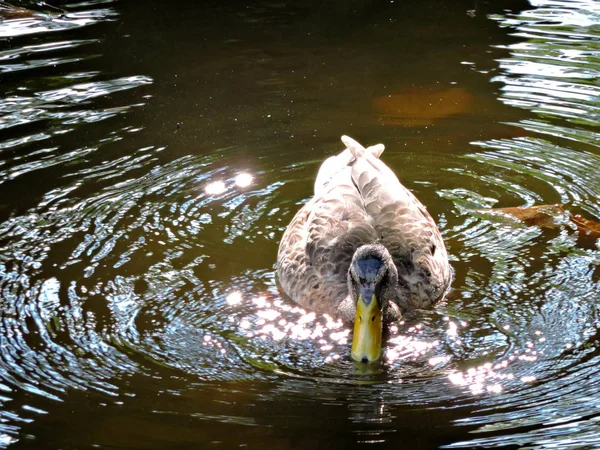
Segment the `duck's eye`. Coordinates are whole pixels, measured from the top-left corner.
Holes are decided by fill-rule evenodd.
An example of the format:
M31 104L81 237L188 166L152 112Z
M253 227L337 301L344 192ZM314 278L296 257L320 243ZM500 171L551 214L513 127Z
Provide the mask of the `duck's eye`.
M363 320L362 316L359 316L359 322L363 323L362 322Z
M371 322L374 322L376 317L375 314L373 317L372 315Z

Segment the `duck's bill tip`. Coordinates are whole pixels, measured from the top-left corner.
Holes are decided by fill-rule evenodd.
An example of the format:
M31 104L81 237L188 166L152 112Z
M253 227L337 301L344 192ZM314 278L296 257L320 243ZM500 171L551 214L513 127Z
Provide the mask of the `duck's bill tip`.
M377 299L374 294L368 305L363 301L362 296L358 299L356 307L356 313L353 334L353 339L351 352L351 356L355 361L365 363L371 363L376 361L381 357L382 349L381 343L382 339L382 313Z

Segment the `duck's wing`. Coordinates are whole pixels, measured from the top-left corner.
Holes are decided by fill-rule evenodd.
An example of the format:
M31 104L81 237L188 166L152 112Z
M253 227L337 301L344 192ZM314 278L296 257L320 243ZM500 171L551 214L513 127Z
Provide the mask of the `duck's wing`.
M352 168L356 161L348 149L340 154L325 161L320 170L315 188L315 195L296 215L284 233L278 252L277 272L280 284L290 297L303 306L312 310L333 315L345 314L340 305L348 297L347 274L354 252L361 245L375 241L377 237L372 220L366 212L363 200L352 179ZM368 152L375 159L381 154L382 146L374 146ZM352 316L343 318L351 320Z
M392 170L380 160L374 157L355 141L347 137L341 138L355 158L351 171L351 178L362 199L364 210L372 222L379 241L388 248L398 269L400 291L408 291L409 295L399 294L400 304L404 308L418 307L422 308L430 306L444 295L450 283L452 274L445 246L440 233L433 219L423 204L407 189L402 185Z

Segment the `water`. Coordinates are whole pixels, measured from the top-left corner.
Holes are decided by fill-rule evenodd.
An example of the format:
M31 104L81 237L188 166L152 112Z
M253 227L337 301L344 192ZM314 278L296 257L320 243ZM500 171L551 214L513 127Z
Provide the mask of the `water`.
M600 445L600 345L599 341L600 245L593 237L579 235L566 220L554 231L501 220L481 209L561 203L569 211L600 221L599 87L600 8L594 1L501 1L492 6L468 2L380 2L348 2L144 2L20 3L21 10L1 5L0 42L0 448L340 448L592 448ZM339 136L346 133L365 143L385 142L384 159L426 205L442 228L457 276L447 303L395 327L381 364L366 366L350 361L347 327L298 308L278 292L273 267L279 238L296 211L309 198L319 162L341 149Z

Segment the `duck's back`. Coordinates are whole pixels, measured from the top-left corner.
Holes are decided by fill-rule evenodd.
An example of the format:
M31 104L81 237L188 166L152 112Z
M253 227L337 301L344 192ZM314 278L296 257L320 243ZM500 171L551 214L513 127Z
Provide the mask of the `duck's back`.
M355 250L362 245L380 243L389 249L399 273L399 296L395 300L401 308L428 307L443 296L450 282L451 274L445 247L435 223L423 205L401 184L393 173L378 157L384 149L382 145L366 148L344 136L343 141L348 148L340 154L325 161L320 169L315 186L315 195L296 215L283 235L278 254L277 270L280 284L289 296L304 307L319 312L337 315L339 304L348 296L347 273Z

